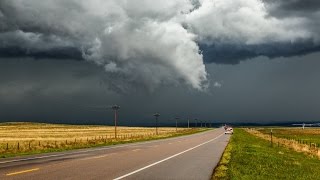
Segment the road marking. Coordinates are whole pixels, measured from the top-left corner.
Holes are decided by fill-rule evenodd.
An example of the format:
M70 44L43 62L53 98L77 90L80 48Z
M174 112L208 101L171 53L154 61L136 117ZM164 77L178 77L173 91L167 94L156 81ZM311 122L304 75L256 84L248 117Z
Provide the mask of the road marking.
M223 133L221 134L215 138L205 142L193 147L179 153L178 153L166 158L151 164L139 169L124 175L116 178L113 180L119 180L127 177L134 174L151 167L156 165L173 158L180 155L197 148L213 141L217 139L223 135L225 134Z
M60 157L68 155L79 154L90 152L100 151L104 150L113 149L124 147L136 146L138 145L149 144L153 143L169 141L173 140L180 139L188 138L189 136L196 137L219 129L213 129L213 130L202 132L196 134L186 135L184 136L171 138L158 140L143 142L138 143L134 144L130 144L124 145L115 146L109 147L111 146L105 147L92 149L88 150L73 152L69 153L65 153L41 156L27 158L10 160L6 161L0 161L0 164L5 164L9 163L25 161L41 159L55 157Z
M14 172L6 174L6 176L10 176L19 174L31 172L39 170L39 168L33 168L35 169L30 169L16 172Z
M142 150L140 149L135 149L131 151L133 151L134 152Z
M97 156L91 157L80 159L81 160L85 160L96 159L103 158L114 154L118 154L116 153L109 153L109 154Z
M97 156L85 158L84 158L80 160L84 160L97 159L102 158L107 156L109 155L105 155L101 156Z

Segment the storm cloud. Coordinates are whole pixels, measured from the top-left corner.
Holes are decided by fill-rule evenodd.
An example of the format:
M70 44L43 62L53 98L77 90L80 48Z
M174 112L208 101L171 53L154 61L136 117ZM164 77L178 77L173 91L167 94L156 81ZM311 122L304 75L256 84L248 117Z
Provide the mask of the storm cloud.
M259 56L266 56L272 58L283 56L287 57L306 54L320 50L319 42L318 21L320 14L317 7L319 3L308 2L309 6L299 6L300 1L244 0L166 0L162 1L144 0L95 0L91 1L77 0L66 1L62 0L39 1L35 0L1 0L0 5L0 57L20 57L85 60L103 67L108 77L107 81L120 91L126 91L132 87L128 86L143 87L151 91L162 85L175 85L184 84L199 90L205 90L208 86L208 74L204 63L213 63L236 64L243 60ZM292 12L300 12L295 16Z
M320 50L319 41L319 34L318 27L308 26L313 23L317 23L320 16L319 11L304 11L310 16L291 16L279 17L274 12L283 10L282 4L288 1L279 1L275 2L271 1L247 0L226 0L222 1L202 0L202 6L186 16L187 27L198 35L198 42L203 52L205 61L208 63L213 62L231 64L236 64L240 61L260 56L266 56L270 58L285 56L284 57L299 55L303 55L312 52ZM317 7L317 2L313 4ZM310 18L314 16L317 18Z

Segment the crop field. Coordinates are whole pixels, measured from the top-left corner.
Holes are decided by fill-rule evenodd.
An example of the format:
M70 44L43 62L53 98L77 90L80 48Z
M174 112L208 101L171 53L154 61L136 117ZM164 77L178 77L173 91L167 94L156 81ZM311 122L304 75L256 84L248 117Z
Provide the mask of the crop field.
M36 153L58 151L96 146L107 145L154 139L170 137L202 131L205 129L196 129L178 128L178 132L175 128L166 128L162 127L158 128L158 135L156 135L155 128L133 127L117 127L117 138L115 138L114 130L114 126L100 126L78 125L65 125L53 124L31 123L0 123L0 153L1 157L6 157L24 154L32 154Z
M308 144L313 143L320 144L320 128L310 127L306 127L305 129L299 128L273 128L272 130L273 136L286 139L292 139L297 141L301 143ZM271 128L259 128L258 131L265 134L270 134Z
M227 147L220 163L214 172L212 179L285 179L295 179L312 180L319 179L320 169L319 167L320 161L317 157L308 156L303 153L297 152L294 150L285 146L270 146L270 141L264 139L256 136L248 132L244 129L238 129L236 128Z

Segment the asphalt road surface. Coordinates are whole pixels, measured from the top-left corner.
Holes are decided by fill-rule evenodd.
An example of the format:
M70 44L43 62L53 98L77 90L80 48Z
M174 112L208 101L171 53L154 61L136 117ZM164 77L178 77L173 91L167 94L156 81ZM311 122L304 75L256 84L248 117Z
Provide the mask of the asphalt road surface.
M223 128L219 128L201 133L173 138L121 145L110 146L70 151L59 153L54 153L14 158L0 159L0 179L39 179L43 180L58 179L56 180L65 179L136 179L138 180L143 179L149 180L160 179L188 179L205 180L210 179L214 168L217 164L229 140L230 135L225 135Z

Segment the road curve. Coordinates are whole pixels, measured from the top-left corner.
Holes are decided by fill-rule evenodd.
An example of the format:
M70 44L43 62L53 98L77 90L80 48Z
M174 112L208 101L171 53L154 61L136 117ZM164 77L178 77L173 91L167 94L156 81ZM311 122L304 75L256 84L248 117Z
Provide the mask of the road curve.
M53 179L127 179L188 179L206 180L211 178L212 171L217 164L229 140L230 135L224 135L224 129L220 128L201 133L174 138L129 144L103 147L77 150L59 153L44 154L18 158L9 158L0 160L0 179L44 179L48 180Z

